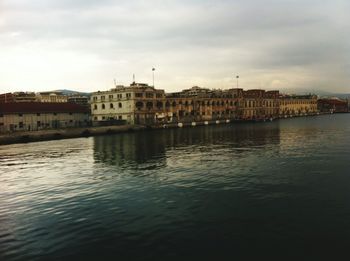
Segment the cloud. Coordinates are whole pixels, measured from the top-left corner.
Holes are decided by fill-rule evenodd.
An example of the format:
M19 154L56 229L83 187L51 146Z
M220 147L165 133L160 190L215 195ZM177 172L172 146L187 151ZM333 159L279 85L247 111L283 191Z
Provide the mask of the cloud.
M25 88L32 89L69 88L92 91L111 87L113 78L117 78L120 83L128 84L134 72L139 81L151 82L151 68L156 67L156 85L170 91L175 91L195 85L201 85L213 88L228 88L234 84L233 75L240 74L242 86L246 88L302 88L306 87L347 91L349 79L349 19L346 14L349 4L344 0L322 2L316 1L287 0L205 1L193 0L187 1L157 0L117 1L105 0L101 1L85 0L74 1L62 0L41 1L37 0L3 0L0 10L0 55L5 58L0 60L0 71L6 71L6 77L0 77L0 91L8 91ZM35 60L44 65L35 67L37 71L27 74ZM24 82L17 75L27 75ZM41 80L40 74L45 74L46 81ZM68 67L76 76L66 72ZM54 67L54 72L44 68Z

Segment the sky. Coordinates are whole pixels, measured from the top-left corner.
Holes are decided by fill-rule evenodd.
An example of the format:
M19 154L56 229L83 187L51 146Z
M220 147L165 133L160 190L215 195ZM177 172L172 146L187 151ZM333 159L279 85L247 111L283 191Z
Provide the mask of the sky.
M236 75L239 75L238 87L246 88L277 89L282 91L297 90L325 91L350 93L350 1L342 0L192 0L0 0L0 93L19 91L36 91L66 89L89 92L113 88L115 79L118 84L128 85L132 82L134 73L137 82L153 84L152 69L154 67L154 83L156 88L163 89L167 92L178 91L195 85L210 88L228 88L237 87Z

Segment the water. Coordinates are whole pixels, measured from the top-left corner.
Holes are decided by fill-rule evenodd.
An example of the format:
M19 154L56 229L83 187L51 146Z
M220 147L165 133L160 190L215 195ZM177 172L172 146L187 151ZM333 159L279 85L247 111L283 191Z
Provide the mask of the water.
M318 260L325 257L338 259L347 251L350 235L350 114L289 119L266 123L251 123L139 132L98 137L0 146L0 260L233 260L271 258L282 260Z

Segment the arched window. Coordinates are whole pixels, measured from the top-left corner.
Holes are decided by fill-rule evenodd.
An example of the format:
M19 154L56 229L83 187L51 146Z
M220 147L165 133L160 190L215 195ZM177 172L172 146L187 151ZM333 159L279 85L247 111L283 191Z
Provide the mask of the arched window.
M147 108L149 109L153 108L153 103L151 102L147 102L146 105Z
M170 102L168 100L165 104L165 105L167 108L170 107Z
M97 105L95 103L94 108L94 110L97 110Z
M158 109L162 109L163 105L163 103L159 101L156 103L156 105Z
M102 104L102 109L105 109L105 104Z
M172 106L175 107L176 107L176 103L177 102L173 101Z
M137 101L135 105L138 110L142 109L144 105L143 102L139 101L138 102Z
M120 108L122 108L122 103L120 101L118 104L119 109Z
M110 103L110 107L111 109L114 108L113 103Z

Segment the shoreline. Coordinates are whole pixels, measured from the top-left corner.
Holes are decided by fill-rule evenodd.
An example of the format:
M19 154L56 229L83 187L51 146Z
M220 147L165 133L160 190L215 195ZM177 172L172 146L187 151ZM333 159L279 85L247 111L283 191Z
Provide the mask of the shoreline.
M93 127L75 128L57 129L41 130L37 131L15 132L7 134L0 134L0 145L8 145L13 144L34 142L65 139L85 137L97 136L128 132L136 131L141 130L147 128L145 126L135 125L122 125L118 126L109 126Z
M106 135L151 129L158 129L177 128L201 126L222 124L243 123L251 122L252 123L259 123L270 122L270 120L238 120L223 119L217 120L191 122L170 123L150 126L138 125L127 125L109 126L89 127L77 128L55 129L43 130L37 131L15 132L7 134L0 134L0 146L13 144L34 142L55 140L75 138L97 136ZM320 113L313 115L294 116L286 117L281 117L273 119L273 121L284 119L303 117L314 117L331 113Z

